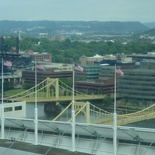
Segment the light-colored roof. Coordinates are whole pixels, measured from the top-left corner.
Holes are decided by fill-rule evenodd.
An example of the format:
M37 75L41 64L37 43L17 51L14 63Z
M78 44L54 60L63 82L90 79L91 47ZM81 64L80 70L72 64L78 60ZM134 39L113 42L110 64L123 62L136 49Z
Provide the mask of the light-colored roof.
M75 123L75 131L77 136L75 140L76 151L81 152L92 154L93 153L97 155L113 155L113 126L101 125L90 124L80 123ZM132 127L118 126L117 129L117 139L118 144L117 155L131 155L135 154L136 150L138 148L141 154L145 153L145 155L154 155L155 147L151 145L154 143L155 135L155 129L151 129L143 128ZM59 122L43 120L38 120L38 128L40 132L38 136L39 145L42 145L55 147L68 150L71 150L72 146L72 137L70 136L72 133L72 124L69 122ZM11 129L5 130L6 139L13 137L19 141L31 143L34 143L34 132L31 131L34 129L34 119L21 119L5 118L5 127L15 127ZM15 128L22 129L16 131ZM137 148L137 145L137 143L141 147Z

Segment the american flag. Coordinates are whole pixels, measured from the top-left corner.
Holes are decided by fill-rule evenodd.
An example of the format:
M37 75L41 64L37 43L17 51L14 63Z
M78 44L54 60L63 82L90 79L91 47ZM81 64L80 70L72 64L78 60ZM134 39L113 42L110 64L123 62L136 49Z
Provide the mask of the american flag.
M83 72L84 69L78 65L76 64L74 64L74 69L78 71Z
M116 73L122 75L120 76L124 76L124 74L120 69L116 69Z
M4 66L11 67L12 66L12 62L10 61L4 61Z
M37 63L37 69L44 70L45 70L44 66L40 65Z

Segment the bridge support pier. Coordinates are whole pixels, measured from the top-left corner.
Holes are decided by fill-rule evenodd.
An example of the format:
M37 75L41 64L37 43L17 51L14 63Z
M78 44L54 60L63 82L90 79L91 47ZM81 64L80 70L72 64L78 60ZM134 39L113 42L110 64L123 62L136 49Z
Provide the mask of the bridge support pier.
M54 116L59 114L61 111L61 107L59 103L59 102L54 103L54 102L50 103L45 103L44 106L44 112L48 115L54 115Z
M56 106L60 106L59 102L57 100L56 102Z

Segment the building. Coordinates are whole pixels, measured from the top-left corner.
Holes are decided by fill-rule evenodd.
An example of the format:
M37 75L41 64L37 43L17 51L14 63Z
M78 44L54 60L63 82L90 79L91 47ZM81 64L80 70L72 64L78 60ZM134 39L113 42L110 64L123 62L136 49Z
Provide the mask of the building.
M99 75L99 79L105 80L110 79L114 79L114 73L115 67L113 66L103 66L100 71Z
M75 84L75 89L81 92L88 94L112 94L114 91L114 80L103 80L97 79L99 80L92 81L88 80L90 81L76 81Z
M99 74L102 66L97 64L89 64L91 65L87 65L81 66L84 68L84 72L82 73L78 72L77 71L76 76L82 76L80 77L86 80L90 80L97 79L99 78Z
M66 71L72 71L73 65L72 64L68 64L56 63L43 63L44 66L46 70L55 72Z
M52 62L52 58L51 54L45 53L32 53L34 54L30 54L32 58L33 61L38 60L36 61L45 62Z
M151 52L146 53L148 54L138 54L134 53L130 55L127 55L127 57L131 57L132 58L134 62L140 62L144 60L155 60L155 52L153 51Z
M20 85L22 82L22 76L21 75L17 75L13 74L15 75L10 74L6 75L5 73L3 76L3 81L6 82L4 81L9 82L10 82L14 84L15 85ZM2 76L0 76L0 80L2 80Z
M80 57L80 64L83 65L90 65L95 63L93 62L98 62L102 61L104 57L97 54L96 55L92 57L88 57L84 56Z
M75 77L76 78L75 85L75 89L85 93L92 94L109 94L113 93L114 87L114 66L110 66L107 64L89 64L91 65L87 65L81 66L84 68L84 72L76 72Z
M120 77L117 73L117 93L119 93L122 97L126 98L142 100L147 100L154 101L155 99L155 64L153 60L152 61L148 60L142 61L139 65L135 65L137 64L130 61L133 59L129 58L125 59L128 62L121 62L114 60L104 60L101 62L97 64L86 65L82 67L84 67L84 71L83 76L80 72L79 75L80 76L84 79L88 81L94 80L94 85L98 86L95 84L95 80L99 79L102 80L111 80L111 85L113 84L115 73L115 69L114 65L116 64L116 66L120 68L124 73L124 77ZM84 89L85 92L87 86L89 90L92 84L90 81L90 85L87 83L83 83L83 87L82 84L78 82L79 86L76 87L82 89ZM111 65L109 65L105 64L107 63ZM91 88L94 89L94 86ZM99 86L98 89L100 89Z
M39 65L43 66L45 70L43 70L37 69L37 77L38 83L47 78L47 77L52 78L72 78L72 65L70 64L65 64L55 63L41 62L43 63L39 63ZM30 83L34 83L35 79L35 70L34 66L35 66L34 64L33 67L29 70L23 70L21 74L22 74L22 78L23 82Z
M52 42L53 41L57 40L58 41L64 41L65 40L65 36L63 35L55 35L51 37Z
M122 77L117 74L116 76L117 82L117 93L119 93L122 97L130 99L136 99L141 100L154 101L155 99L155 67L155 63L152 64L154 67L150 67L151 65L151 62L149 66L148 64L141 67L142 66L135 66L134 68L130 66L121 67L121 69L124 73L124 76ZM109 79L114 80L114 66L106 66L101 68L101 72L100 73L99 78L105 80ZM148 69L148 65L150 68L152 69Z
M138 68L136 69L127 69L123 70L124 72L124 77L119 79L118 87L118 91L121 95L122 96L126 98L134 99L143 100L155 101L155 70L151 70Z
M25 101L17 102L4 101L3 105L4 103L4 116L7 117L14 117L19 118L17 117L24 118L26 117L26 103ZM0 107L0 114L1 116L1 112L2 110L1 111L2 104L1 102Z
M72 77L72 71L52 71L54 72L50 71L46 71L46 70L44 71L37 71L37 81L38 83L49 77L50 78L68 78ZM34 71L30 70L24 70L26 71L22 71L22 74L23 82L28 83L35 83L35 71L33 70Z

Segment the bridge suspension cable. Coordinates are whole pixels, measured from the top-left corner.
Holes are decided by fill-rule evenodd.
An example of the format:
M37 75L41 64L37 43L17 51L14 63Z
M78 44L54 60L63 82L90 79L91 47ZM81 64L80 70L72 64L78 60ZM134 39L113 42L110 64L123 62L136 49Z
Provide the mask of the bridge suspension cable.
M64 101L70 101L72 100L72 96L73 90L72 88L61 81L58 79L48 78L44 80L41 83L37 84L37 90L38 94L37 98L37 102L46 102L57 101L55 102ZM35 88L36 88L35 86L27 90L12 96L9 96L4 98L5 100L18 101L34 102L35 98ZM75 99L78 100L85 100L98 99L102 99L104 96L102 94L98 95L90 95L82 93L78 91L74 90L75 95Z

